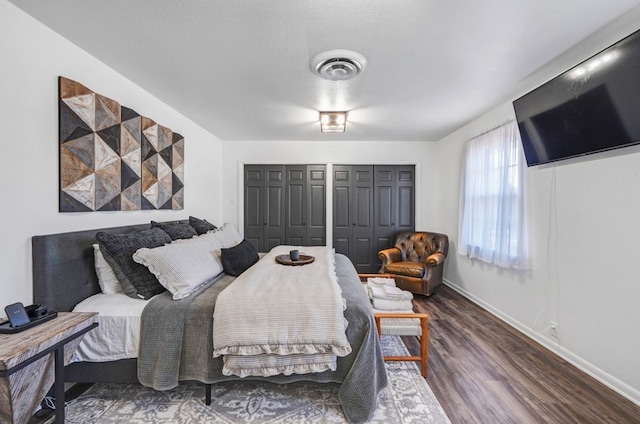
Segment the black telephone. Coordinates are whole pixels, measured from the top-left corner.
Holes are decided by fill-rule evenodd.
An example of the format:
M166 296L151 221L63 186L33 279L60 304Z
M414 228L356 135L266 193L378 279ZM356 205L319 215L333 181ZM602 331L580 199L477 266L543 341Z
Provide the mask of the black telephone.
M37 304L36 304L25 307L26 312L30 319L33 320L40 318L48 314L48 310L46 306Z
M36 304L25 307L21 302L18 302L13 304L7 305L4 309L10 324L12 328L20 327L38 320L48 315L49 314L48 310L45 306Z
M15 328L28 324L30 320L25 309L23 304L20 302L8 305L4 308L10 323L11 327Z
M18 302L5 307L5 311L9 320L10 321L0 323L0 334L4 334L17 333L51 320L57 317L57 310L52 311L43 305L34 304L25 307L21 302Z

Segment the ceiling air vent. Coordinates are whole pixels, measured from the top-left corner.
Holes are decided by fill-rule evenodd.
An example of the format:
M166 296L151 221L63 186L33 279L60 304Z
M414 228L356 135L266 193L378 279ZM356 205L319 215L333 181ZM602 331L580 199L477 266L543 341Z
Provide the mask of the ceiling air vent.
M317 55L311 62L311 68L314 73L324 79L336 81L348 80L354 78L362 72L366 66L366 59L358 53L346 50L332 50Z

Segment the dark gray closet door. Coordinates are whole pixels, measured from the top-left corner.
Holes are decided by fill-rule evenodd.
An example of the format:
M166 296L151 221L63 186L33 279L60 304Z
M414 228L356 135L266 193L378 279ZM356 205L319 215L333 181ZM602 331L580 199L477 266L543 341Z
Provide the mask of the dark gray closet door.
M375 179L374 183L375 197L374 220L374 235L377 257L377 251L390 247L394 241L397 209L396 204L397 191L396 180L396 166L375 166L374 171Z
M264 217L264 251L267 252L277 245L285 244L285 236L286 232L285 221L285 167L282 165L265 165L266 178L265 183L266 191Z
M352 167L343 165L333 165L333 246L336 252L343 254L351 258L351 239L352 233L351 206L351 181Z
M373 272L377 264L373 230L374 226L373 216L374 206L373 167L369 166L354 166L353 169L354 178L353 191L354 196L352 209L353 213L352 225L353 253L354 264L359 273Z
M415 165L399 165L397 168L397 193L395 225L395 230L396 234L402 232L415 230Z
M296 166L286 166L285 170L286 174L286 198L285 200L286 244L291 245L306 245L307 231L306 225L307 217L307 188L306 179L307 177L306 166L302 165Z
M245 238L255 245L259 251L265 252L277 245L287 244L294 245L326 245L326 165L246 165L244 187L245 204L244 209L244 226Z
M306 193L307 203L307 238L306 245L317 246L322 246L326 245L326 165L307 165L307 189Z
M415 204L414 197L414 166L394 165L357 166L353 165L334 165L333 195L334 221L334 247L338 253L343 253L349 257L358 271L362 273L376 273L380 267L377 254L378 251L392 246L399 231L412 231L414 227Z
M265 176L265 170L263 165L246 165L244 175L245 175L244 184L244 238L253 244L259 252L264 252L264 216Z
M334 170L334 195L333 199L334 221L334 247L338 253L346 254L352 261L358 272L371 272L376 265L372 253L375 249L373 237L373 166L345 165L335 165Z
M397 234L406 231L413 231L415 227L415 167L411 165L375 165L374 170L375 179L374 184L375 195L374 204L374 237L376 246L376 259L378 270L380 265L377 255L377 251L388 248L393 246Z

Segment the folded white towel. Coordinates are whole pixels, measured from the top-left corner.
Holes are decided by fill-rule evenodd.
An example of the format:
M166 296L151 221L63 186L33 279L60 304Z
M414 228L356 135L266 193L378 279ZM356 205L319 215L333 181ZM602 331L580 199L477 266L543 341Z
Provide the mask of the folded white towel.
M413 295L412 293L405 290L403 290L397 287L385 286L384 287L384 291L385 291L388 298L391 298L401 300L411 300L413 299Z
M412 302L408 300L392 300L376 298L372 298L373 308L378 310L388 311L411 310L413 307Z
M367 280L368 283L370 283L378 285L395 287L396 286L394 278L371 277L370 276Z
M391 300L409 300L409 301L413 299L413 295L409 292L404 291L396 287L384 286L380 286L373 284L368 284L370 298L377 298Z

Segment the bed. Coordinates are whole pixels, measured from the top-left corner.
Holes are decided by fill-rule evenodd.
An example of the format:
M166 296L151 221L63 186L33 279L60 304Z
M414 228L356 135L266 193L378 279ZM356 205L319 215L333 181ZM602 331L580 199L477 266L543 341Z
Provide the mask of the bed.
M110 332L120 328L132 334L136 334L136 315L145 313L147 303L158 303L165 307L172 304L171 295L166 292L158 294L148 301L138 301L134 299L119 301L117 296L102 295L96 276L93 246L96 242L96 233L100 231L109 234L126 234L148 229L150 224L135 225L38 236L32 237L34 302L61 311L71 311L80 303L91 310L91 303L96 296L111 296L107 302L125 310L120 316L130 314L133 318L126 324L111 324ZM369 300L362 289L357 273L347 257L335 254L335 267L338 283L346 303L344 315L347 322L346 335L352 350L349 355L337 358L337 370L308 374L277 375L268 377L244 377L280 383L303 381L340 384L339 399L348 422L364 422L370 419L376 408L378 394L387 384L386 372ZM83 352L81 347L75 362L66 367L65 377L68 382L92 383L96 382L139 383L139 362L135 354L136 344L130 346L125 354L118 353L111 357L103 357L97 362L91 359L91 352ZM205 362L194 367L180 366L175 381L195 380L208 384L240 379L240 377L222 374L222 358L207 354ZM202 331L202 334L212 334L213 319L203 323L189 322L188 313L185 319L186 332ZM235 279L223 274L213 285L220 292ZM155 337L152 332L140 332L140 339ZM170 381L165 385L162 380L156 388L167 389L174 383Z

